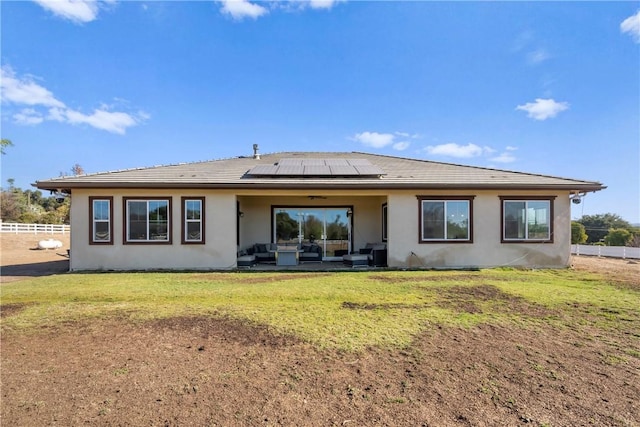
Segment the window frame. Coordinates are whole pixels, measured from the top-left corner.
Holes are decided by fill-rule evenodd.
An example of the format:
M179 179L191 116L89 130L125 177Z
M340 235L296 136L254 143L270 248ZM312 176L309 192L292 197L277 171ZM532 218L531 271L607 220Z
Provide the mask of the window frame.
M89 245L114 245L113 218L113 196L89 196ZM94 215L94 201L107 201L109 204L109 217L107 221L101 220L98 222L107 222L109 227L109 240L95 240L96 222Z
M205 244L205 197L199 196L194 197L184 196L181 199L181 244ZM187 219L187 211L186 204L190 201L200 201L200 219L196 221ZM189 223L200 222L200 239L196 240L188 240L187 225Z
M473 202L476 196L472 195L452 196L441 196L419 195L417 198L419 202L418 217L418 244L440 244L444 243L463 244L469 244L474 242L474 237L473 224L474 220L473 215ZM464 201L468 202L469 209L468 214L468 239L446 239L446 202L459 202ZM445 203L445 238L431 239L425 239L424 234L423 203L428 201L441 202Z
M383 202L382 207L382 229L381 238L384 243L388 240L388 204Z
M500 217L501 219L500 227L501 231L501 243L554 243L554 202L557 196L499 196L501 213ZM505 204L508 202L525 202L525 214L527 211L528 202L539 202L541 201L547 201L549 204L549 237L541 239L517 238L506 238L505 211ZM525 230L527 237L529 230L527 226ZM525 216L525 224L529 224L527 219Z
M172 245L172 196L152 196L148 197L140 196L135 197L123 197L123 244L128 245ZM148 235L146 240L129 240L128 237L130 225L128 215L129 201L147 202L147 231L149 226L149 213L148 206L149 202L167 202L167 240L161 240L149 239Z

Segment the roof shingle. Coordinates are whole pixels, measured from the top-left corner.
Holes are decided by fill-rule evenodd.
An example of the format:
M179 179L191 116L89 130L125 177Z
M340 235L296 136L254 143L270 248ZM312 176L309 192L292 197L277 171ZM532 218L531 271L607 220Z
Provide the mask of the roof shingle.
M152 167L55 178L36 182L36 186L41 189L104 188L256 188L323 188L458 188L548 189L559 189L573 191L596 191L607 188L598 182L527 173L445 163L356 152L352 153L338 152L286 152L261 155L259 159L245 157ZM309 165L315 165L314 159L332 160L325 163L333 170L335 164L355 165L359 169L368 167L364 164L356 165L368 161L373 168L384 171L387 175L356 175L350 176L328 175L308 175L292 176L300 173L301 163L293 165L293 159L308 159ZM257 176L248 174L254 167L263 172L275 171L274 166L285 158L286 168L297 169L290 174Z

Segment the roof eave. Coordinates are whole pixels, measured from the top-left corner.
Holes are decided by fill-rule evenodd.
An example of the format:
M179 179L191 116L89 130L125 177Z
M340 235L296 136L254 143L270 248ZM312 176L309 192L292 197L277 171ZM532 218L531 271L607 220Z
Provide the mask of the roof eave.
M378 189L456 189L499 190L555 190L564 191L595 192L608 188L599 183L535 184L465 184L401 183L307 183L303 182L297 183L252 182L248 183L206 183L196 182L174 183L149 182L145 183L119 182L69 182L41 181L34 184L38 189L54 191L66 191L74 189L86 189L91 188L102 189L107 188L124 189L128 188L153 189L163 188L174 189L269 189L273 190L304 189L338 189L351 190L360 189L365 190Z

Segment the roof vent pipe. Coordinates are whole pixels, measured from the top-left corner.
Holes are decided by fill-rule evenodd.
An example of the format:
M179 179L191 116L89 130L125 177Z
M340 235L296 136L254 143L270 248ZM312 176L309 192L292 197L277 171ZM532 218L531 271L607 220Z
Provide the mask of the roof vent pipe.
M253 144L253 153L254 151L253 157L254 159L259 160L260 158L260 154L258 152L258 144Z

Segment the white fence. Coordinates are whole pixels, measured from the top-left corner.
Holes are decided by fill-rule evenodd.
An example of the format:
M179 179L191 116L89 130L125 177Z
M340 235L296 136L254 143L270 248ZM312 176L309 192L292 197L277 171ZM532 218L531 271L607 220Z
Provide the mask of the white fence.
M12 233L17 234L21 233L42 234L66 234L70 233L70 226L61 224L37 224L15 223L8 223L0 222L0 232L5 233Z
M571 253L575 255L583 255L604 257L640 259L640 248L634 247L608 246L577 245L571 245Z

